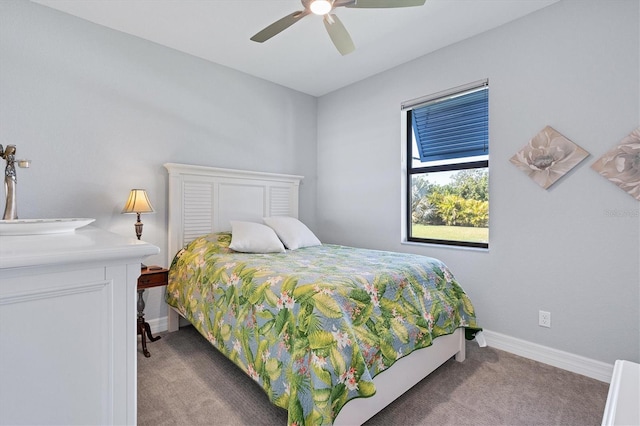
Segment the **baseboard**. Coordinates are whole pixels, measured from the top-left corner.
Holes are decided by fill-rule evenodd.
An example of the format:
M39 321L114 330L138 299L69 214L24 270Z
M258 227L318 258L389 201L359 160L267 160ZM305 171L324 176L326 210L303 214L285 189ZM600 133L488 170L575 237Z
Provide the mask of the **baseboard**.
M555 349L484 329L483 333L488 346L559 368L589 377L603 382L610 383L613 371L613 365ZM153 334L157 333L167 331L168 327L168 321L166 316L160 318L148 320Z
M613 365L541 345L512 337L485 329L483 332L488 346L559 368L589 377L606 383L610 383L613 371Z
M147 320L151 329L152 334L157 334L155 333L163 332L168 330L168 321L166 316L164 317Z

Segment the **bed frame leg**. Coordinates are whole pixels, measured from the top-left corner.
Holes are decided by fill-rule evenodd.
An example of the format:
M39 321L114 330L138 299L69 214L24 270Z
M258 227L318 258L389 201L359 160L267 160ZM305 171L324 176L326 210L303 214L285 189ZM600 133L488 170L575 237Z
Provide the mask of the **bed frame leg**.
M459 334L459 350L455 355L455 360L458 362L463 362L466 358L466 350L465 333L464 329L459 328L456 332Z
M167 324L168 328L168 332L171 332L178 331L179 327L179 325L180 315L171 307L169 307L168 310Z

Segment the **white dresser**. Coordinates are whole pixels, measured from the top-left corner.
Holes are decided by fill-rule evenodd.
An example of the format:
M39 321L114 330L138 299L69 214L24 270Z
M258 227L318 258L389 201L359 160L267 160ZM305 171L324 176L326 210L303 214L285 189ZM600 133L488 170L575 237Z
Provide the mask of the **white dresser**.
M101 425L136 423L136 362L137 346L136 323L136 287L142 261L145 257L159 253L159 249L153 245L88 226L67 234L20 236L0 236L0 425L32 424Z
M640 425L640 364L624 360L616 360L604 412L602 423L603 426L610 426L625 425L627 426Z

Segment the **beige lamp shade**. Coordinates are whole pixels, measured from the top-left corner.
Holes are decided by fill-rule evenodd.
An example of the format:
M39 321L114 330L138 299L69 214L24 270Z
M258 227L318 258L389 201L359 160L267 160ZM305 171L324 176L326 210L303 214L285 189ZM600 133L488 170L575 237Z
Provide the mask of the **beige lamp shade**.
M154 210L147 195L146 190L142 189L132 189L130 192L129 197L121 213L149 213L154 212Z
M153 213L154 210L144 189L132 189L130 192L129 197L121 213L133 213L137 214L137 221L135 224L136 235L139 240L142 234L143 224L140 219L141 213Z

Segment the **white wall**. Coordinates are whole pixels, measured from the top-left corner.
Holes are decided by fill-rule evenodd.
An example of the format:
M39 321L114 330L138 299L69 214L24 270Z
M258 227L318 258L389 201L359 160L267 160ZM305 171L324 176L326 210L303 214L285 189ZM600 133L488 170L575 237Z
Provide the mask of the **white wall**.
M27 1L4 1L0 1L0 144L16 144L18 158L32 159L31 169L17 169L18 215L23 218L63 217L93 217L98 227L133 237L135 216L119 214L132 187L146 188L157 213L143 216L143 239L161 248L161 253L145 263L167 265L167 173L162 165L168 161L303 175L300 216L313 229L315 224L316 176L316 130L317 102L315 98L167 48L93 24ZM161 289L151 289L145 315L150 319L167 316Z
M444 259L474 301L481 326L506 335L609 363L619 358L640 361L640 269L640 222L637 201L589 168L592 163L640 124L640 3L636 0L565 0L516 21L321 97L318 104L318 224L322 241L358 246L412 252ZM490 81L490 251L401 245L401 177L400 102L485 78ZM548 124L592 154L584 162L546 192L508 162L509 158ZM537 326L539 309L552 312L552 329Z

